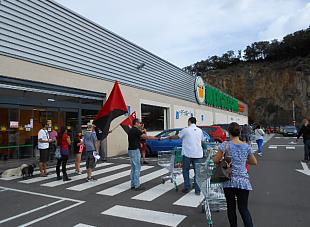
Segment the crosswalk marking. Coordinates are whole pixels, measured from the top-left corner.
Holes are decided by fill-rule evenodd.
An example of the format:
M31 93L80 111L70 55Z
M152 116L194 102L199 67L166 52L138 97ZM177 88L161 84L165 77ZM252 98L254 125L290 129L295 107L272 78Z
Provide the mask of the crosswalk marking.
M22 178L22 176L11 176L13 177L8 177L0 178L0 180L4 180L7 181L17 179ZM33 175L36 175L41 173L39 172L41 171L37 170L35 171L34 171ZM67 165L67 168L70 168L75 166L75 164L71 164ZM55 167L53 167L49 168L46 170L51 171L55 170ZM86 162L81 162L80 166L81 164L81 166L86 164L84 163Z
M105 195L114 196L127 190L130 189L131 185L130 186L131 181L128 181L121 184L117 185L116 185L112 187L96 193L96 194ZM165 174L169 171L165 169L161 169L146 175L140 177L140 182L143 183L147 182Z
M152 201L157 198L161 196L167 192L175 188L175 185L169 181L163 184L160 184L148 190L133 197L132 198L132 199L146 201ZM183 183L183 177L180 175L179 174L176 178L177 185L179 185Z
M286 146L286 149L290 149L295 150L295 147L293 146Z
M19 181L20 183L31 184L29 183L34 183L38 182L43 181L57 177L57 174L55 173L51 174L50 174L46 177L39 177L33 178L26 180ZM97 165L98 167L105 166L113 164L114 163L101 163ZM67 170L67 174L69 175L70 174L75 173L76 170L74 169L70 169L72 170Z
M174 227L178 226L186 217L187 216L177 214L161 212L157 211L142 209L117 205L103 212L102 213L102 214L107 215L118 217L126 218L128 219L146 222L156 224L167 226Z
M68 190L81 191L97 186L115 180L129 175L131 171L132 170L128 170L126 171L125 171L111 175L106 177L100 178L99 179L95 181L87 182L74 186L67 188ZM154 167L152 166L142 166L141 171L142 171L149 169Z
M267 148L271 149L277 149L277 146L272 146L272 145Z
M202 201L203 201L204 197L201 193L201 195L195 195L194 190L193 190L188 193L172 204L174 204L175 205L191 207L198 207Z
M78 224L72 227L96 227L94 226L88 225L86 224L80 223Z
M81 179L85 179L86 177L85 173L84 175L79 175L71 177L70 176L71 180L69 181L54 181L43 184L41 184L41 186L52 187L54 187L68 183L70 183ZM109 172L124 168L130 166L129 164L121 164L119 165L103 169L93 171L93 176L99 175L100 174ZM99 163L97 166L97 167L101 167ZM109 163L110 166L113 163ZM106 164L108 164L107 162Z

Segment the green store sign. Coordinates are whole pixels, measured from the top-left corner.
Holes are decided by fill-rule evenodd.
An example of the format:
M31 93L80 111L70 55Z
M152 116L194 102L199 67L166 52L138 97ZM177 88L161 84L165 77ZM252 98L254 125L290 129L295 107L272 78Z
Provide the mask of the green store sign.
M224 109L229 111L240 112L238 100L230 96L216 88L210 85L206 84L205 87L205 102L207 105L215 107Z

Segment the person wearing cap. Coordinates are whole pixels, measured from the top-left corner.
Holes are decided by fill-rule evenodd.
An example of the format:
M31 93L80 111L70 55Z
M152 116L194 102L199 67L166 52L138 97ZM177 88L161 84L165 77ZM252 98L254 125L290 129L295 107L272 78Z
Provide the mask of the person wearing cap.
M98 153L97 146L97 138L96 133L95 133L93 124L89 123L87 125L87 130L84 135L84 143L86 152L86 162L87 176L86 180L89 181L94 181L95 179L92 175L93 169L95 168L96 164L96 160L94 156L94 152L96 154Z
M138 191L146 189L144 187L140 185L140 180L141 160L141 156L139 148L140 148L140 143L141 139L150 140L155 140L159 139L158 137L150 136L148 136L145 134L139 129L141 126L139 119L137 119L137 118L133 120L133 127L129 130L128 137L128 154L130 158L131 166L131 189L134 190Z

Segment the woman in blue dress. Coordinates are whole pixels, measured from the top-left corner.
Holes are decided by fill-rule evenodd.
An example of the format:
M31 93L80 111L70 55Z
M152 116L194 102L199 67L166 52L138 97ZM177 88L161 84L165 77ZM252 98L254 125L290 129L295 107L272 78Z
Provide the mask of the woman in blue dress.
M239 138L241 130L240 126L235 121L229 125L228 130L231 141L223 143L219 146L219 150L214 158L214 161L217 165L223 157L230 154L232 162L232 175L231 180L224 182L223 185L225 195L227 204L227 213L229 221L231 227L237 227L236 202L236 197L239 212L241 216L245 227L253 227L251 215L248 209L248 202L249 192L252 188L249 178L249 176L246 168L246 164L252 165L256 165L257 161L254 155L252 148L246 143L242 142Z

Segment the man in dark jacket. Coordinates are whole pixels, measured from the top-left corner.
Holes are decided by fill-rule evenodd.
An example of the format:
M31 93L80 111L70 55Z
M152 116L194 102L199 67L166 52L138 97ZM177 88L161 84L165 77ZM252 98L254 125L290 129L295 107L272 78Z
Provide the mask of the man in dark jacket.
M309 121L308 119L304 119L303 122L303 124L298 134L296 141L300 138L301 134L303 136L304 148L304 162L308 162L310 159L310 126Z

